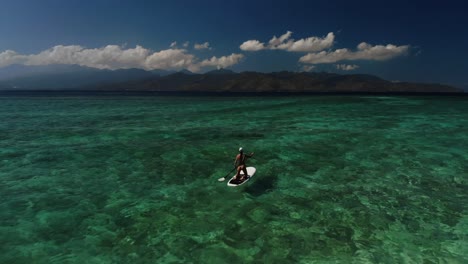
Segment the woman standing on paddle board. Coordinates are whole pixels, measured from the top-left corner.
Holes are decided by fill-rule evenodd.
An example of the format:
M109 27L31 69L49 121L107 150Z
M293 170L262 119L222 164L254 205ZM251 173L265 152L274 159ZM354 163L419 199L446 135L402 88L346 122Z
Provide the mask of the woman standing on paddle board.
M238 180L243 181L244 179L249 177L246 168L247 167L245 162L247 158L251 158L254 154L253 152L248 155L243 153L243 149L241 146L239 149L239 153L236 157L235 162L235 166L237 169L237 174L235 175L235 179ZM244 176L243 177L239 179L239 177L242 170L244 172Z

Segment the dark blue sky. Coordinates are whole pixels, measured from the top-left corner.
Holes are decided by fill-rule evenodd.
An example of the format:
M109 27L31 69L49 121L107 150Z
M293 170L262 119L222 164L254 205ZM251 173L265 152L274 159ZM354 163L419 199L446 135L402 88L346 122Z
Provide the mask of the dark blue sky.
M176 69L181 68L203 71L216 67L227 67L237 71L251 70L258 71L303 70L374 74L389 80L435 82L462 85L468 85L468 19L466 13L468 5L461 1L248 1L151 1L77 1L73 0L61 1L44 0L39 1L5 0L0 9L0 68L15 63L33 65L59 63L78 64L103 68L115 68L136 67L151 69L158 68ZM293 43L312 36L316 42L324 41L329 32L333 33L332 42L317 49L317 43L294 49ZM279 37L289 31L293 33L282 42L285 46L268 44L273 36ZM256 51L252 48L240 49L241 44L250 40L257 40L262 44ZM132 55L136 45L141 46L140 57ZM195 50L194 45L206 43L208 48ZM362 42L369 43L360 53L357 46ZM53 52L32 57L60 45L62 45ZM106 49L107 45L116 45L121 48ZM347 49L346 54L335 52L340 49ZM126 55L115 55L128 49ZM81 48L65 48L69 46L78 46ZM151 60L147 58L156 53ZM178 44L170 47L174 41ZM304 58L308 53L312 57Z

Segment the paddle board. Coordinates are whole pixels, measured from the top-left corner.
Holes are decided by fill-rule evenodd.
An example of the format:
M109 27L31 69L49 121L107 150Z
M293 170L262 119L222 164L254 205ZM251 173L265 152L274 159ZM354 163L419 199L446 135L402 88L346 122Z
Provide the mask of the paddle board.
M245 183L251 179L254 175L256 171L257 170L253 167L247 167L247 172L249 176L249 177L245 179L242 181L238 181L234 180L235 175L228 181L227 186L234 187L240 186L241 185ZM241 172L240 176L242 177L244 174L242 171Z

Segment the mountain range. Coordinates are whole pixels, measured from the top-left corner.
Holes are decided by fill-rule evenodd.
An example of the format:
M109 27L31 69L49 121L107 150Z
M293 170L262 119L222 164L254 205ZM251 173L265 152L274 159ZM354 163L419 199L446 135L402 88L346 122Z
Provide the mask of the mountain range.
M140 69L128 69L112 70L98 69L72 65L29 66L19 65L12 65L0 69L0 90L51 90L55 91L59 90L102 91L128 91L187 92L229 92L254 93L273 92L302 93L351 93L355 92L376 93L462 93L463 89L441 84L434 84L399 82L391 82L372 75L358 74L349 74L345 75L322 72L276 72L272 73L246 72L237 73L224 69L215 70L202 74L197 74L186 70L175 72L160 70L148 71Z

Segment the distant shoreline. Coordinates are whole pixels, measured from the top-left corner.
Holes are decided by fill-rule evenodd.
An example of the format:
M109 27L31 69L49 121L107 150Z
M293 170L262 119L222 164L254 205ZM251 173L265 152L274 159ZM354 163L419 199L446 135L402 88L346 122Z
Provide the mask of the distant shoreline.
M0 90L0 96L72 96L218 96L222 97L253 96L354 96L352 95L361 96L464 96L468 96L468 92L234 92L192 91L101 91L79 90Z
M392 82L373 75L363 74L339 74L323 72L274 72L270 73L248 72L237 73L229 70L221 69L212 71L202 74L196 74L186 71L179 72L163 75L153 72L135 69L118 70L114 71L90 69L81 67L75 67L69 71L54 71L47 73L35 75L25 75L16 78L0 80L0 91L49 91L68 93L72 92L125 93L163 94L168 95L250 95L288 95L375 94L424 94L465 93L462 89L448 85L432 83Z

